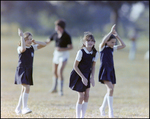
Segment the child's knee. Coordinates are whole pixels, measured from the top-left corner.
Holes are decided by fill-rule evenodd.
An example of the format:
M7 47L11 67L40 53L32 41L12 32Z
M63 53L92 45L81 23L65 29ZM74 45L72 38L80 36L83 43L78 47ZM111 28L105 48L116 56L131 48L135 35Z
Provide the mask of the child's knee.
M25 93L29 93L30 89L30 86L27 85L26 87L25 85L23 90Z
M108 93L112 95L114 90L113 86L112 88L108 88Z
M89 94L85 94L85 99L89 99Z
M84 94L83 94L79 96L79 102L82 102L84 99Z
M58 77L57 71L53 71L53 75L56 77Z

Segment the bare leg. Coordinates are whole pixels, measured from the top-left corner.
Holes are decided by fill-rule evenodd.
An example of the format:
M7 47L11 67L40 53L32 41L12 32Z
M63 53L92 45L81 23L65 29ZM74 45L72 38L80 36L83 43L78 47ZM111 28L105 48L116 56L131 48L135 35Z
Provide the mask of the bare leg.
M107 92L109 96L113 96L114 87L114 83L113 85L110 81L104 81L105 85L107 89Z
M64 83L63 72L65 67L67 63L67 61L63 62L61 62L59 63L57 72L58 76L59 86L59 93L62 97L63 93L63 81Z
M53 83L52 88L50 92L53 93L57 92L57 84L58 76L57 72L58 68L58 64L53 63Z

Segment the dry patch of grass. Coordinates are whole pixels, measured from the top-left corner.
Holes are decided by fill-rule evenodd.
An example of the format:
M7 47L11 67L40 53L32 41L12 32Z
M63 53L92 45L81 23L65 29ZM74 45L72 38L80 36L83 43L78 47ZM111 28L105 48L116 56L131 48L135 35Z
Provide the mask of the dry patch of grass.
M53 117L62 118L75 118L75 106L77 99L77 93L68 88L69 82L69 76L71 71L73 67L73 63L79 46L80 39L73 38L73 42L74 48L70 53L70 57L66 67L64 71L64 76L65 80L64 85L64 96L61 97L57 94L50 94L49 91L52 85L52 62L54 46L54 43L40 50L35 52L34 63L33 76L34 84L31 88L28 101L28 106L33 112L29 114L23 115L16 115L14 111L18 101L21 89L20 85L14 85L14 79L18 58L17 50L16 50L19 37L10 37L2 36L1 39L1 117L4 118L40 118L55 118ZM113 105L114 109L114 114L116 118L149 118L149 61L144 61L144 54L148 49L148 40L139 41L137 50L136 59L133 61L128 60L128 55L130 46L130 42L128 40L124 40L127 45L125 49L118 51L114 53L114 60L116 73L117 83L115 87L114 94L114 101ZM95 80L96 83L95 88L91 87L89 103L85 117L90 118L101 118L98 108L99 108L103 100L106 90L105 86L98 82L99 60L98 60L96 65ZM43 41L47 39L47 37L37 37L34 39L38 40ZM98 50L98 47L100 40L96 40L96 47ZM108 108L106 108L106 113L108 112Z

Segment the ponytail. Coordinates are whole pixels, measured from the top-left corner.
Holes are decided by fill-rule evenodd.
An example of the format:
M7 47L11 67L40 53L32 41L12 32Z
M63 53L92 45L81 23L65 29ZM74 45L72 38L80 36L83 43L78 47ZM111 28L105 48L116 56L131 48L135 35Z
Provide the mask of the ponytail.
M96 48L93 46L92 49L93 51L92 55L94 58L97 52Z

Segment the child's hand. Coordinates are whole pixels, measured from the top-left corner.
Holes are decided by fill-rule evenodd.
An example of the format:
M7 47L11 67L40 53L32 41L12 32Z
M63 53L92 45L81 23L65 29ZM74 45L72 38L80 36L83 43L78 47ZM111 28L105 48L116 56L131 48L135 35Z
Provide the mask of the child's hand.
M46 42L50 42L50 39L47 39Z
M82 78L82 81L85 86L87 86L88 82L89 81L85 78Z
M54 48L58 51L61 51L61 48L59 47Z
M114 30L112 34L116 37L118 36L117 32Z
M23 36L23 32L18 28L18 34L19 36Z
M113 34L115 32L115 28L116 24L115 23L112 27L110 32Z
M90 81L90 82L94 88L95 85L95 82L93 78L91 78Z
M33 38L32 41L35 45L36 43L34 39Z

